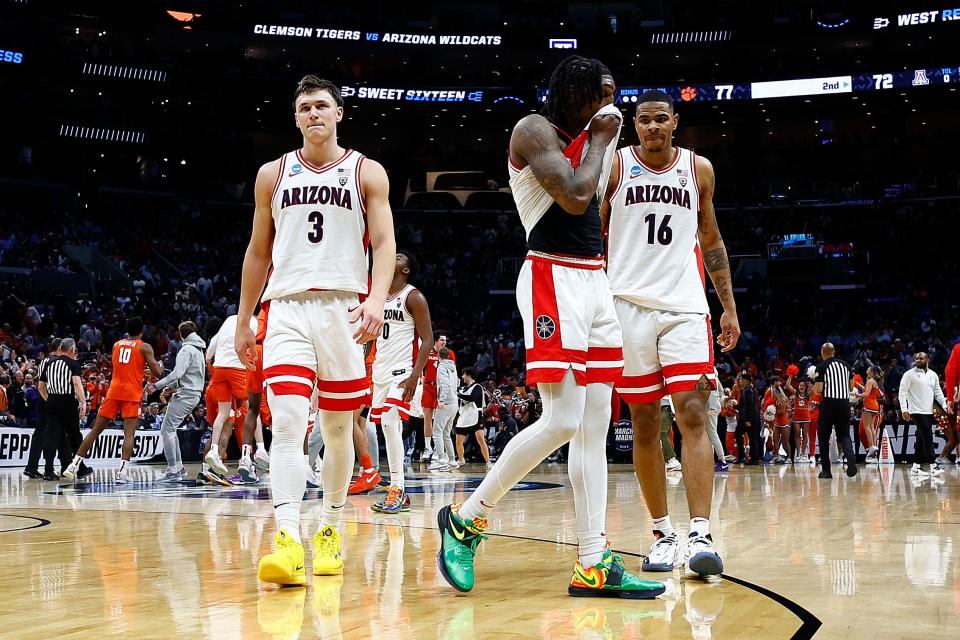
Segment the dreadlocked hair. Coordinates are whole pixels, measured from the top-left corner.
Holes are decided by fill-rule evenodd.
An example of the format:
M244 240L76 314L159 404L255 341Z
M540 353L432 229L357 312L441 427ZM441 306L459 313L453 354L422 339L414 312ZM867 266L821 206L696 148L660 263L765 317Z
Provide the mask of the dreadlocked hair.
M595 59L572 55L563 60L553 71L549 80L548 93L542 112L547 119L555 122L561 119L569 112L602 97L601 79L603 75L612 75L609 69L601 62Z

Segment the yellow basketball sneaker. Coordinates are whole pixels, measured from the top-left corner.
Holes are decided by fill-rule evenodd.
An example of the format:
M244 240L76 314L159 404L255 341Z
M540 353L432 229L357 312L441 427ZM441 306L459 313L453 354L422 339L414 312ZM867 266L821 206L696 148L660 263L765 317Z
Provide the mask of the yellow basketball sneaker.
M343 573L343 561L340 549L340 535L332 526L328 525L317 531L313 539L314 552L313 569L313 574L318 576L331 575L339 575Z
M260 581L284 585L306 585L306 576L304 560L304 550L302 544L296 542L285 530L281 529L275 537L275 551L261 558L258 568L258 577Z

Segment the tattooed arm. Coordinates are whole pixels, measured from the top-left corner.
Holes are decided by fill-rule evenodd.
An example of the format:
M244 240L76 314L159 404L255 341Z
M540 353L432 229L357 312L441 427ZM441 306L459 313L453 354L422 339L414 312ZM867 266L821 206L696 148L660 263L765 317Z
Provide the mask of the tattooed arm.
M724 352L731 351L736 345L740 336L740 330L736 306L734 299L732 277L727 254L718 226L712 200L715 187L715 173L712 165L705 157L695 156L696 172L700 197L698 215L698 237L706 271L710 276L724 310L721 319L721 333L716 340Z
M618 132L620 123L615 116L607 114L593 117L590 127L590 146L584 159L575 170L564 155L556 132L547 119L539 115L531 115L524 118L514 128L510 143L510 158L517 167L531 166L534 176L547 193L559 204L564 211L572 215L582 215L586 211L596 192L600 179L604 153L608 144Z

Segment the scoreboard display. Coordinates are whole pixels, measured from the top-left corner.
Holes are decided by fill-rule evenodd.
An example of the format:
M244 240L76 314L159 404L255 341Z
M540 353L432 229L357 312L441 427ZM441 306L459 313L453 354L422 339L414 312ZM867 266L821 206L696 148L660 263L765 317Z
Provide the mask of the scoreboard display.
M882 73L746 83L714 84L691 84L671 86L619 87L616 103L620 104L636 103L640 95L648 90L659 89L669 94L676 103L760 99L862 92L909 88L936 85L960 84L960 67L941 67ZM537 95L541 102L545 99L546 91L541 89Z

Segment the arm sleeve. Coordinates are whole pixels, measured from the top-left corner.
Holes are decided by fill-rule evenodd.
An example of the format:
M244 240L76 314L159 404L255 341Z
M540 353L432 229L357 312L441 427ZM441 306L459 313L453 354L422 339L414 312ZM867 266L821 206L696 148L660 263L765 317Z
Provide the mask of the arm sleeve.
M186 351L186 347L182 347L177 354L174 369L166 376L156 383L157 389L162 389L175 383L184 375L189 364L190 356Z
M934 382L934 402L942 408L946 408L946 400L944 394L942 390L939 382L939 378L935 372L931 372L933 376Z
M901 410L903 412L910 412L908 397L911 384L911 377L905 374L901 380L899 390L899 396L898 394Z
M483 406L483 389L479 385L475 385L472 390L469 399L478 407Z

